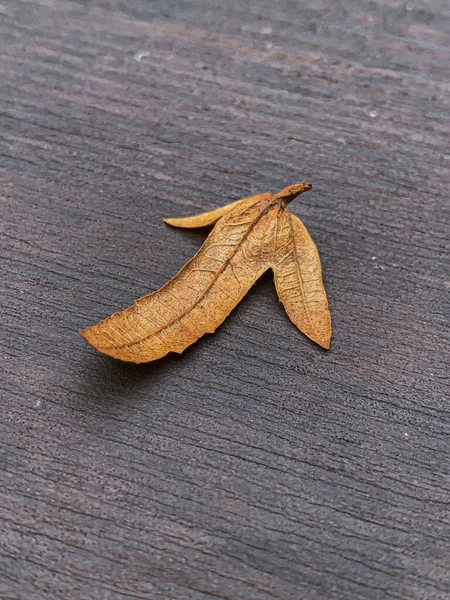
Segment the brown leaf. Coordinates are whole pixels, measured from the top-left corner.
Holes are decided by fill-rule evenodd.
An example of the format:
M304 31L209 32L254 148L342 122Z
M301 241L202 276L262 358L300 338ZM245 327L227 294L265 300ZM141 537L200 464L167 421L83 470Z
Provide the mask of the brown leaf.
M319 255L315 244L301 221L287 210L279 212L275 254L274 276L277 293L291 321L308 337L326 349L330 347L331 329L331 322L326 295L322 282L322 275Z
M242 199L241 199L217 209L199 214L191 217L179 218L168 218L164 220L169 225L181 228L199 228L211 225L218 221L223 216L239 206L244 204L249 206L255 203L264 196L264 194Z
M181 352L206 333L214 332L262 274L269 268L274 268L276 288L289 316L301 331L327 349L331 335L331 324L321 277L320 261L314 244L301 222L286 210L286 205L299 194L311 188L310 184L298 184L284 189L276 195L268 193L243 199L221 208L192 217L166 220L171 225L190 228L216 224L198 253L189 261L177 275L159 290L138 300L133 306L81 332L84 338L99 351L125 361L140 363L158 359L170 352Z

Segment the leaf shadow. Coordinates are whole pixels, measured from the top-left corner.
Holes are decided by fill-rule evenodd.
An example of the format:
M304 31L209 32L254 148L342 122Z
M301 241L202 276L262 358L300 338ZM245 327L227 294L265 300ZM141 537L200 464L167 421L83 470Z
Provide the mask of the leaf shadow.
M101 407L117 410L125 410L149 400L149 394L155 401L156 395L152 393L164 379L176 373L179 369L179 360L188 361L188 356L192 351L191 347L187 349L182 356L175 353L171 353L160 359L149 363L137 364L124 362L98 353L79 339L80 351L82 357L76 377L84 397L89 401L93 401L97 407ZM201 246L212 227L206 227L196 230L184 230L167 226L169 231L175 231L179 239ZM207 336L203 336L194 346L198 346ZM192 251L187 247L187 253Z
M213 336L217 344L226 344L227 326L236 327L240 320L247 318L250 310L257 319L257 326L263 327L264 314L280 311L281 318L289 323L276 294L273 282L273 273L270 268L262 275L214 334L204 336L184 351L182 355L171 353L156 361L140 364L127 363L98 353L85 344L82 350L83 358L80 364L80 373L83 395L96 405L116 411L126 411L150 401L154 403L162 399L174 389L174 384L165 385L169 379L181 377L192 369L202 368L197 362L202 346L211 342ZM262 296L259 306L254 305L257 296ZM238 339L236 341L236 356L239 355ZM260 309L264 302L265 309ZM311 346L317 346L311 341ZM84 343L80 338L80 344Z
M154 403L161 395L155 392L157 388L161 389L160 384L175 371L181 356L175 355L169 355L157 361L140 365L122 362L104 355L98 354L90 348L84 348L83 353L83 358L79 365L77 377L78 384L81 389L85 404L93 403L97 407L101 407L117 412L127 411L150 401Z

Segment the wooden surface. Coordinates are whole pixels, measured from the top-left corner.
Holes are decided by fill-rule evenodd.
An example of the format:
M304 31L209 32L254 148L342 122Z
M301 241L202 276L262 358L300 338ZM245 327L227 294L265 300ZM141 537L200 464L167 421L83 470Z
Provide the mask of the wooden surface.
M450 599L450 427L449 368L450 5L447 1L221 0L2 0L0 9L1 217L1 367L0 597L4 600L285 600ZM305 178L315 187L290 207L305 222L320 249L335 331L329 353L312 344L290 323L276 297L271 275L264 276L219 330L184 353L144 367L129 367L95 353L76 332L167 282L198 249L205 233L174 230L163 224L163 217L189 215L254 193L277 189Z

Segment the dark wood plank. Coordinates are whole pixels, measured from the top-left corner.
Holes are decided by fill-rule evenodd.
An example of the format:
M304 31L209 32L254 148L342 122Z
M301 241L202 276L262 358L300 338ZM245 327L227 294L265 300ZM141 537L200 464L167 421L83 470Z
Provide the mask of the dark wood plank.
M449 255L450 9L446 1L254 0L115 0L2 0L0 9L1 139L1 380L0 597L6 600L130 599L181 600L445 599L450 597ZM304 220L320 249L334 324L333 347L327 354L306 340L289 322L276 298L270 275L264 276L224 325L184 353L141 368L121 364L93 352L76 332L165 283L201 245L204 233L171 230L162 217L185 215L261 191L275 190L302 179L312 180L315 189L291 207Z

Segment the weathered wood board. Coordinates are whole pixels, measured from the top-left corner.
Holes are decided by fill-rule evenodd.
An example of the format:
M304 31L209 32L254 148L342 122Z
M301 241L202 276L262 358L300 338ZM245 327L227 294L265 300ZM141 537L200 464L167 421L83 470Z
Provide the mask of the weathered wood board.
M442 600L450 598L450 458L449 337L450 141L450 5L445 1L220 0L91 0L0 0L1 351L0 597L5 600L302 600ZM77 332L164 284L198 250L205 233L170 229L162 219L210 209L247 195L280 188L300 180L312 181L314 189L289 207L306 223L320 250L335 332L330 352L321 351L290 323L276 297L271 275L265 275L215 334L204 338L186 352L143 367L128 366L94 353Z

